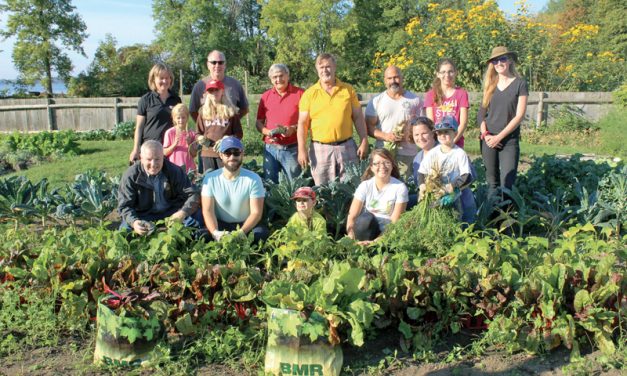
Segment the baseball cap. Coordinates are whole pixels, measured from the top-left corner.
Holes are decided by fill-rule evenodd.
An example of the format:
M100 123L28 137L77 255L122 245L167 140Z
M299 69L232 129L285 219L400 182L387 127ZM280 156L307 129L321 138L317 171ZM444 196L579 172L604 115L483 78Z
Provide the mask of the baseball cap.
M207 82L206 87L206 91L210 89L224 89L224 83L218 80L211 80Z
M308 198L314 200L315 200L316 196L316 195L315 191L310 187L308 187L304 186L306 187L301 187L296 190L292 196L291 199L304 198Z
M233 148L237 149L242 150L244 149L243 145L239 139L235 137L232 136L228 136L221 139L219 147L219 152L223 153L228 150Z
M458 128L458 123L454 117L450 116L445 116L440 122L435 125L435 132L439 131L452 130L456 133Z

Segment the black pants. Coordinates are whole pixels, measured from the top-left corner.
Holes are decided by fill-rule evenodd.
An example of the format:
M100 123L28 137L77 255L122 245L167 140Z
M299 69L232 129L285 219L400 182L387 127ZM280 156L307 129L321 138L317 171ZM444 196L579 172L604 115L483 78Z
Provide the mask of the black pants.
M506 141L502 142L502 148L491 148L482 140L480 144L481 151L486 171L486 178L489 190L488 192L490 196L496 195L500 188L506 188L511 190L515 183L520 155L519 138L513 138Z

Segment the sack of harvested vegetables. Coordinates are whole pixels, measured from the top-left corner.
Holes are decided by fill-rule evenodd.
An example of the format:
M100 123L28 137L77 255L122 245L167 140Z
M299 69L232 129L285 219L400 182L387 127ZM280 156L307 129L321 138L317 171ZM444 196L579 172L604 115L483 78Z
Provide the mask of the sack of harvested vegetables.
M109 295L103 297L99 300L97 312L97 334L94 360L96 364L132 367L144 365L155 358L154 349L160 338L161 326L157 316L138 305L136 310L129 309L128 305L120 305L118 297Z
M325 318L315 312L307 318L301 311L286 309L280 309L268 307L268 341L265 359L265 373L276 375L339 375L341 371L343 362L343 354L340 346L330 344L326 337L319 337L312 342L311 337L316 327L329 326Z

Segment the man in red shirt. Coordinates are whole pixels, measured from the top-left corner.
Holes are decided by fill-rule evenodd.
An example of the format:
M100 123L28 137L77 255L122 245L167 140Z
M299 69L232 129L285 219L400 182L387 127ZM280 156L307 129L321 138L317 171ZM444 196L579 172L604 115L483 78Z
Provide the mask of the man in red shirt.
M262 133L265 143L263 167L264 171L264 178L277 183L281 170L290 181L301 174L301 168L298 162L297 127L299 112L298 105L304 90L289 83L289 70L285 64L273 64L270 68L268 74L273 87L262 94L258 108L256 126L258 131Z

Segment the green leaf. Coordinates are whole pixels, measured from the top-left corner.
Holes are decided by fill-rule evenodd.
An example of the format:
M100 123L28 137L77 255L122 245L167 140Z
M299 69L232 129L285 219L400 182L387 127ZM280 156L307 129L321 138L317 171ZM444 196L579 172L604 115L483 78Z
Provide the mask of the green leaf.
M402 320L401 321L399 324L398 331L402 333L404 338L406 339L410 339L413 337L413 333L411 328L409 324L408 324Z
M129 343L134 343L137 338L141 337L141 331L139 328L135 327L127 327L125 326L121 328L120 332L120 336L129 338L128 339Z
M581 313L585 307L592 304L593 302L587 290L582 289L576 293L574 300L574 306L575 310L577 313Z
M599 349L606 355L613 355L616 349L609 333L598 331L600 332L596 332L594 338Z

